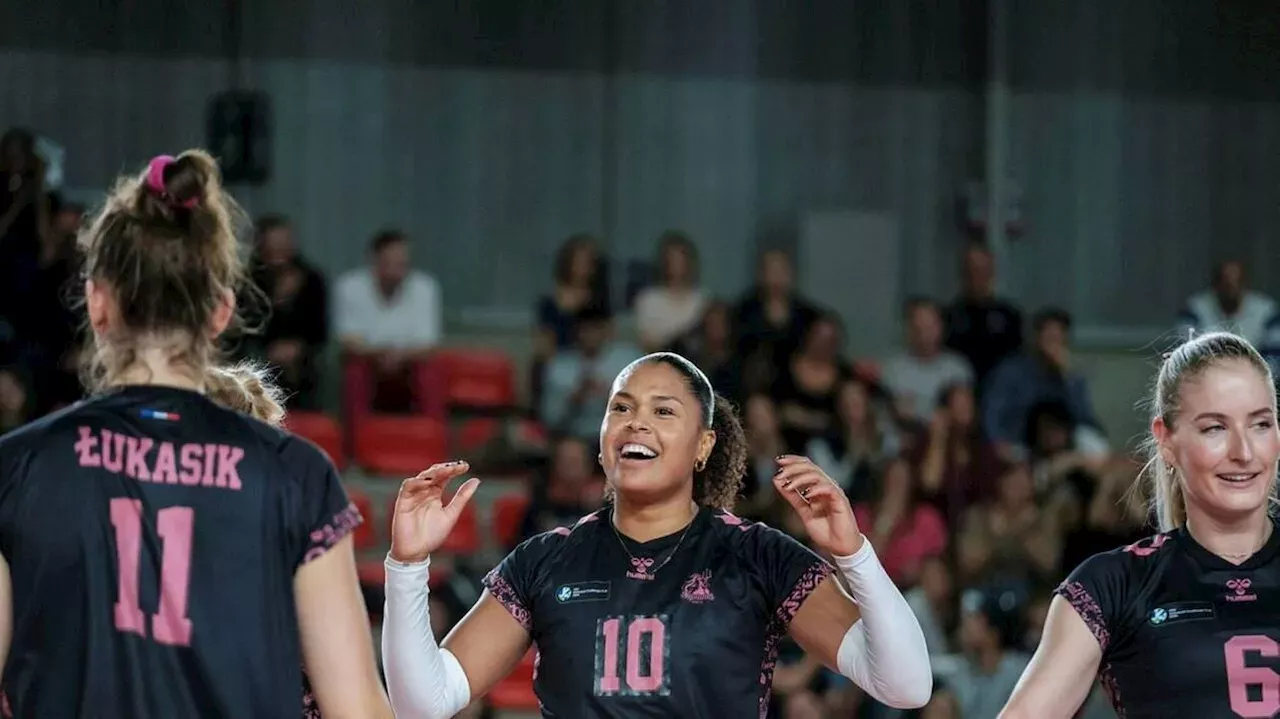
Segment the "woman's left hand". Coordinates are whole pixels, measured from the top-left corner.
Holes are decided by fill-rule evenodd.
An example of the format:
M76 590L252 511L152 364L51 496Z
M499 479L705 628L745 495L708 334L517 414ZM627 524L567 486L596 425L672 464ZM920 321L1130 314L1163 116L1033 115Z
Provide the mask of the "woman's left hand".
M844 491L817 466L806 457L791 455L784 455L776 459L779 467L773 478L774 485L785 499L798 513L809 536L816 546L834 556L848 556L857 552L865 540L857 525L851 506Z

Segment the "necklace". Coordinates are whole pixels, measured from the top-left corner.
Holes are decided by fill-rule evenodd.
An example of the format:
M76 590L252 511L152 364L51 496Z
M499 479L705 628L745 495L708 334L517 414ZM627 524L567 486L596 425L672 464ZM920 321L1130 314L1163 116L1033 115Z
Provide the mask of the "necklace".
M654 566L655 560L651 557L637 557L631 553L617 527L611 512L609 522L620 545L629 558L630 562L630 568L626 573L627 578L643 581L650 581L654 579L657 572L669 563L679 549L692 525L697 518L697 513L685 528L675 546L662 562Z

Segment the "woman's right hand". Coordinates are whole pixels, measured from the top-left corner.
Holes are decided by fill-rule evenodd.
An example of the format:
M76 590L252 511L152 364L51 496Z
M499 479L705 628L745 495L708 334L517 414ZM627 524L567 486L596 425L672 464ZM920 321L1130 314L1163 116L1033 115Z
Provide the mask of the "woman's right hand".
M451 480L469 471L470 467L466 461L455 461L435 465L402 483L394 508L390 553L390 558L403 563L416 563L424 561L442 544L452 530L465 506L479 486L480 480L473 477L462 484L447 505L443 503L444 491Z

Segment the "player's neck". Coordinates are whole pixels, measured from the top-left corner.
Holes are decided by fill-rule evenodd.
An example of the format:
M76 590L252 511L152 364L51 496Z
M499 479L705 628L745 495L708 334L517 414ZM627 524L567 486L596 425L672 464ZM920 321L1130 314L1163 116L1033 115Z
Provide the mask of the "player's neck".
M162 348L144 347L136 350L136 361L118 374L114 383L120 385L152 385L174 387L197 391L203 391L203 382L197 379L194 373L184 367L176 367L169 359L168 352Z
M1262 548L1271 536L1272 524L1265 511L1258 512L1247 520L1227 523L1219 521L1205 513L1188 507L1187 531L1199 545L1230 562L1238 564L1246 560Z
M655 504L643 504L629 503L620 497L616 497L613 512L613 520L618 531L627 537L637 542L645 542L675 533L685 528L697 514L698 507L695 503L686 498Z

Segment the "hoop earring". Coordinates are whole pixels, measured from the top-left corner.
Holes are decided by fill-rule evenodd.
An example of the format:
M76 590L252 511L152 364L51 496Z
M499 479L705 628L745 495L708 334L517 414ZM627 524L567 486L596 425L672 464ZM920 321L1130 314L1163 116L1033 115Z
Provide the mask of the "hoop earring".
M694 464L694 468L696 472L701 472L705 469L707 461L706 459L697 459Z

